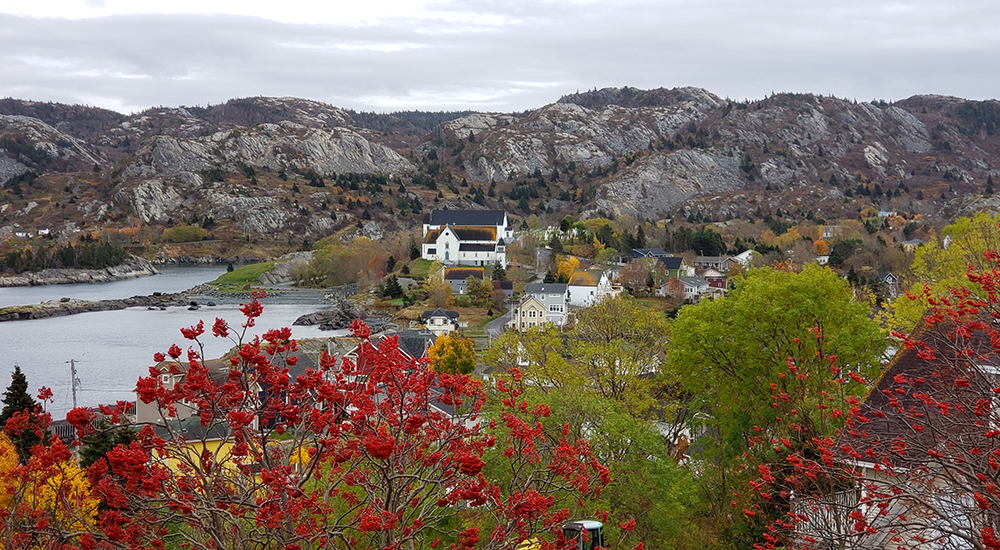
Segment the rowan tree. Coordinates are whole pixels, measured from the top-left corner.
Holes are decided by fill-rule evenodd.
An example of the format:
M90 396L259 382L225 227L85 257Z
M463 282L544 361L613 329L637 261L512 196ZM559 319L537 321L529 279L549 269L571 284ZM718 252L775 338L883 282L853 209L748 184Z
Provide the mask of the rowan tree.
M540 426L550 409L543 405L529 407L521 397L516 370L497 381L498 408L492 418L480 415L486 396L482 383L468 376L435 372L426 361L415 361L399 350L395 337L370 342L368 328L357 320L350 329L361 340L355 360L336 361L325 353L318 366L292 378L287 367L295 364L297 346L288 328L271 330L259 338L247 339L244 328L253 326L262 309L256 299L241 309L247 319L238 330L218 318L210 329L215 337L233 338L237 348L224 371L210 371L203 362L200 343L206 329L203 323L181 330L194 346L185 353L176 345L154 357L158 364L136 386L139 400L156 406L162 421L141 427L137 441L114 449L88 469L96 493L109 507L101 512L98 539L122 546L184 545L195 548L335 547L348 549L475 548L508 548L537 533L557 530L571 515L567 504L589 499L608 483L607 469L594 459L587 443ZM488 460L503 462L515 474L501 485L482 474ZM94 411L75 409L67 416L83 437L93 425ZM104 410L112 423L127 422L120 408ZM559 531L543 548L565 547ZM176 376L181 381L165 386L163 375ZM504 451L486 455L494 446Z
M49 445L36 444L31 450L28 460L21 462L15 443L0 431L0 540L4 541L4 549L21 549L74 547L87 540L86 535L99 529L96 520L99 500L92 493L90 483L84 470L78 467L69 450L58 437ZM48 414L36 409L29 413L17 412L8 424L15 436L20 429L45 429L48 425ZM43 399L52 396L43 390Z
M758 548L866 548L871 547L1000 549L1000 432L997 428L995 398L1000 391L1000 333L995 326L1000 314L1000 256L989 249L983 256L984 269L969 268L966 287L954 289L946 296L923 295L922 300L930 306L920 326L910 335L895 333L901 343L899 352L866 400L853 399L843 429L831 436L803 429L808 448L793 450L777 439L759 441L782 451L776 460L755 465L759 476L751 486L761 501L744 512L752 515L778 499L788 502L790 512L779 520L769 520ZM775 401L774 406L788 413L786 405ZM855 381L865 381L855 373Z

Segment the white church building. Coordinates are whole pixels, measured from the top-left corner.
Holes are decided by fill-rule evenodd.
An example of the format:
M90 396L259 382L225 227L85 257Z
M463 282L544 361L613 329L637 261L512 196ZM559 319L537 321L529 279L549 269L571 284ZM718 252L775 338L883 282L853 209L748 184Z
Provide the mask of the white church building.
M505 212L496 210L435 210L425 216L423 226L423 241L421 249L422 258L450 265L491 266L499 262L503 267L507 268L505 246L513 237Z

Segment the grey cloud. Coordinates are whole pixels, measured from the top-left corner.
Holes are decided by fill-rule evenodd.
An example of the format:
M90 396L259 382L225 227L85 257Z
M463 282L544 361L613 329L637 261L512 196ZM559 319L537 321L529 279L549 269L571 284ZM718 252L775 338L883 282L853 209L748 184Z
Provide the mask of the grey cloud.
M0 14L0 94L29 99L91 103L126 111L154 105L207 104L250 95L294 95L363 110L436 109L522 110L552 102L562 94L595 87L628 85L646 88L694 85L737 99L759 97L772 91L799 91L869 99L896 99L919 93L943 93L979 99L996 96L1000 39L992 31L1000 20L1000 7L991 3L871 2L848 0L829 7L814 2L717 0L704 2L651 2L579 4L560 2L441 2L424 18L384 20L368 26L283 24L263 19L237 16L132 15L80 20L34 19Z

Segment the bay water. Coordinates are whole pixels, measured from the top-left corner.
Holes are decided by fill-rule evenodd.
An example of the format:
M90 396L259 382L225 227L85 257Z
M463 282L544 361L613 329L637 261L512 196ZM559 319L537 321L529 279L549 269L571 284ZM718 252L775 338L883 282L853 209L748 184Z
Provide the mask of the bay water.
M55 419L61 419L72 406L70 359L75 360L78 380L77 400L80 407L135 399L134 390L137 378L148 375L148 367L154 364L153 353L166 351L174 342L186 351L193 343L181 336L179 329L197 324L199 320L204 320L206 327L204 357L218 358L236 344L232 340L212 337L210 328L216 317L221 317L236 328L244 321L238 304L222 304L190 311L185 307L172 307L163 311L140 308L89 313L44 319L0 323L0 393L7 388L14 365L19 365L27 378L30 392L34 395L40 386L52 388L55 402L45 405ZM0 306L29 304L66 297L94 300L122 298L156 292L177 292L214 279L226 269L216 267L180 267L163 269L162 275L91 285L57 285L34 287L0 288ZM265 310L255 326L247 331L248 339L269 329L290 326L297 317L323 308L320 303L286 303L266 297L261 301ZM294 338L326 337L335 335L313 327L293 327Z

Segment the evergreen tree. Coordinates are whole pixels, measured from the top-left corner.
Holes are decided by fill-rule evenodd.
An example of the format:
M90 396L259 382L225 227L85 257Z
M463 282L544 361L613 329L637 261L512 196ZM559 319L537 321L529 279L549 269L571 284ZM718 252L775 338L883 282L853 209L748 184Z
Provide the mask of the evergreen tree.
M94 434L84 438L79 452L80 456L79 463L80 467L85 469L99 460L104 458L107 453L119 445L127 446L138 438L134 431L118 426L109 426L107 421L102 421Z
M39 407L37 402L28 394L28 386L26 378L19 366L15 365L10 386L7 389L2 400L3 408L0 412L0 428L6 429L7 423L16 413L25 412L33 412ZM18 433L7 433L16 447L22 462L26 463L30 457L30 448L42 441L32 425Z
M507 277L505 269L498 260L494 265L492 276L492 280L501 281L505 281Z

